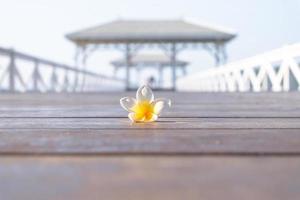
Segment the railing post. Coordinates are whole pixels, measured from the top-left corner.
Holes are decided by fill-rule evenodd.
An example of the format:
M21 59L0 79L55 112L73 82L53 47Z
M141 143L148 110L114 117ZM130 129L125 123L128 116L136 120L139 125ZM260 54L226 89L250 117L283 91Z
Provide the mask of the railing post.
M266 74L263 79L262 82L262 88L261 86L263 92L264 91L268 91L269 90L268 86L269 88L268 83L268 79L267 74Z
M63 90L64 92L68 92L69 86L68 69L67 71L67 69L65 70L64 83Z
M38 61L35 61L34 64L34 71L32 79L33 77L33 91L36 92L38 91L38 80L39 74L38 65L39 67Z
M56 66L51 66L53 67L52 72L50 83L52 85L50 87L52 92L56 92L57 86L57 77L56 70Z
M125 48L125 52L126 68L126 90L130 90L130 76L131 60L131 48L130 44L126 44Z
M287 66L283 76L283 88L282 86L283 91L289 91L290 89L290 74L289 69Z
M9 75L9 91L11 92L15 92L15 66L16 68L15 63L15 55L14 50L11 50L10 55L10 62L8 71Z
M172 87L174 88L172 88L175 92L176 88L176 78L177 80L176 67L177 63L176 63L177 61L176 60L177 52L176 45L174 42L171 47L171 58L170 62L171 60L172 74Z

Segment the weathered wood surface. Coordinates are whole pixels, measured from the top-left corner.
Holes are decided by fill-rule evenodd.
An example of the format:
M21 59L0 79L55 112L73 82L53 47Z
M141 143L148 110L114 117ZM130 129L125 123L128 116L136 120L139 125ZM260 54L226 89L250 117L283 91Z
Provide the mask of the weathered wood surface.
M125 155L137 154L144 155L152 154L175 155L185 154L183 155L228 155L232 154L243 155L300 155L300 136L299 129L199 129L183 130L158 129L149 130L147 129L133 130L86 129L8 129L0 129L0 155L13 154L57 154L61 155L68 154L80 154L89 155L91 154L108 155L120 154Z
M209 117L214 118L218 117L251 118L261 118L265 117L272 118L285 117L289 118L296 117L296 118L300 117L300 106L296 104L287 104L289 105L263 103L256 105L259 103L251 104L243 104L241 105L237 103L229 104L195 104L188 103L187 105L174 104L172 110L166 111L162 116L166 118L178 117L183 118L191 118L195 117L198 118ZM82 105L78 106L74 105L64 105L40 106L42 105L32 106L34 105L20 107L16 105L15 107L5 106L0 106L1 113L0 114L0 118L30 117L34 117L38 118L43 117L47 118L52 117L60 118L61 117L67 117L71 118L80 117L107 118L115 117L118 118L126 118L126 112L120 107L118 101L111 105Z
M271 129L283 129L287 128L300 129L300 118L162 118L157 121L157 123L137 123L133 124L128 121L128 118L6 118L0 120L0 128L15 129L60 129L64 128L71 129L81 129L79 128L88 129L129 129L127 130L136 129L140 130L143 129L163 129L167 130L174 129L176 130L181 129L185 130L194 129L196 133L198 129L243 129L245 128L250 129L254 128Z
M50 157L7 157L1 158L0 173L0 198L4 200L11 199L40 199L45 200L88 199L92 200L107 199L133 200L174 199L179 200L186 199L190 200L209 199L235 199L239 200L268 199L272 200L299 199L300 172L299 174L300 161L298 157L226 157L186 157L182 156L172 157L143 156L125 157L114 156L108 157Z
M164 117L244 117L244 118L251 117L300 117L300 93L250 93L236 94L220 93L210 94L182 93L178 95L170 93L158 93L158 96L169 97L173 102L173 108L164 113ZM12 95L5 95L0 98L0 117L6 118L9 117L102 117L106 118L111 117L126 117L126 114L119 105L119 99L124 96L134 96L134 93L112 93L105 93L101 95L93 94L86 94L85 96L78 94L69 94L61 95L57 94L47 95L32 94Z
M105 93L101 94L53 94L49 95L37 94L0 95L0 199L58 199L146 199L292 199L300 199L300 93L239 93L235 94L223 93L158 93L158 96L172 98L173 108L166 112L158 122L149 124L131 124L127 117L127 113L120 108L119 99L124 96L134 96L133 93Z

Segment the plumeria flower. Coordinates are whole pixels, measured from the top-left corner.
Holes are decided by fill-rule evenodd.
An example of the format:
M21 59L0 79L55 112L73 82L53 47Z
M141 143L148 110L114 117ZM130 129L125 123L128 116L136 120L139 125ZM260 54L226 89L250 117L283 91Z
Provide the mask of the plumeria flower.
M131 121L134 122L152 122L157 120L161 113L164 107L168 106L169 108L171 105L171 101L168 99L161 98L157 99L154 99L154 96L152 91L150 87L144 85L139 88L136 93L136 99L131 97L124 97L120 99L120 103L123 108L129 112L128 116Z

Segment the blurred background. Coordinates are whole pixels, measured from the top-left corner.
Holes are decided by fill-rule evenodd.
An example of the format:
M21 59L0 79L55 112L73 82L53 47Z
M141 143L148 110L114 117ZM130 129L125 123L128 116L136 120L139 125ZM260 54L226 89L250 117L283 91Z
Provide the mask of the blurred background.
M300 77L299 66L299 50L300 30L298 26L300 22L300 0L247 0L243 1L235 0L224 1L218 0L205 1L201 0L157 0L147 1L135 0L111 1L93 0L80 0L76 1L66 0L30 0L25 1L9 0L1 0L0 15L0 87L1 91L20 92L73 92L134 89L141 84L147 83L160 90L164 90L223 91L239 92L248 91L290 91L299 90ZM67 35L93 27L99 27L117 21L140 21L138 29L147 28L147 21L157 22L168 21L186 22L200 28L218 32L222 30L233 35L228 41L222 40L189 41L185 39L176 38L166 41L160 40L155 42L144 40L130 42L130 40L121 41L117 40L100 45L95 39L90 43L82 43L78 40L67 38ZM210 44L220 44L226 45L226 58L221 62L216 61L216 56L207 51ZM126 44L143 44L142 48L126 62L126 53L124 49ZM163 52L159 45L164 44L167 49L174 41L181 50L177 54L173 63L172 56ZM167 33L182 35L186 31L185 26L181 26L177 29L171 30L158 24L159 33L163 35ZM186 63L185 70L176 69L175 79L173 71L181 61ZM158 68L159 64L170 65L162 75ZM158 34L152 31L156 28L148 30L140 37ZM140 31L134 32L133 26L129 36L138 35ZM124 32L119 32L118 37L126 35L127 26ZM122 60L124 67L116 71L116 65L121 66ZM127 66L130 70L128 78ZM111 30L106 30L109 36ZM193 36L198 36L196 30ZM89 51L90 46L95 49Z

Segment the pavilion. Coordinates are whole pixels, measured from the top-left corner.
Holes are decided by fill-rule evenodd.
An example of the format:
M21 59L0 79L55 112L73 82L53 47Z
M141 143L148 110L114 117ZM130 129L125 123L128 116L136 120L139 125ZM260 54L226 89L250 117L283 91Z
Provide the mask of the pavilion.
M136 81L137 79L138 81L142 71L147 68L154 68L158 73L158 80L152 85L153 89L159 90L167 88L164 85L164 74L167 69L171 67L172 67L171 58L164 54L136 54L138 55L134 55L131 59L130 71L135 70L137 74ZM126 69L127 64L125 58L120 58L122 59L117 59L111 62L111 63L114 67L114 74L117 75L118 71L123 69L125 68ZM187 72L186 68L189 63L186 61L180 60L176 60L176 72L180 71L181 72L181 76L185 76ZM176 74L177 78L180 74Z
M84 66L87 59L90 54L101 47L112 47L121 50L124 54L124 58L126 69L126 88L127 90L131 89L130 72L133 56L137 54L137 52L143 48L157 48L163 50L170 59L170 64L172 68L172 89L176 90L176 70L178 53L183 50L190 48L194 49L199 48L207 50L212 55L217 66L226 62L227 58L225 47L226 43L233 39L237 35L232 31L227 29L206 24L193 23L189 21L181 20L116 20L111 22L82 30L66 35L67 38L75 43L77 48L75 58L77 65L81 65Z

